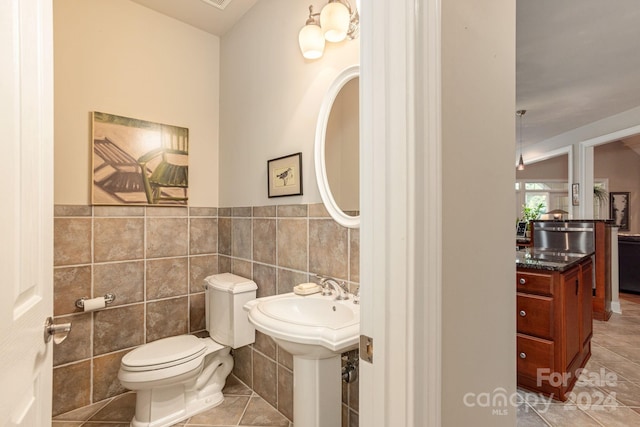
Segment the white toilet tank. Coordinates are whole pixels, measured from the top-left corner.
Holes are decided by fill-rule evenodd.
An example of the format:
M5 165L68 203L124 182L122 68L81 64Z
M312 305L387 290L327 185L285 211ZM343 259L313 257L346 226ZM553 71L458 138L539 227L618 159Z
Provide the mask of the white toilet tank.
M255 281L229 273L208 276L205 280L205 302L206 328L212 338L220 344L234 348L238 348L253 343L255 339L255 329L248 319L248 314L243 308L245 303L256 298L256 292L257 286Z

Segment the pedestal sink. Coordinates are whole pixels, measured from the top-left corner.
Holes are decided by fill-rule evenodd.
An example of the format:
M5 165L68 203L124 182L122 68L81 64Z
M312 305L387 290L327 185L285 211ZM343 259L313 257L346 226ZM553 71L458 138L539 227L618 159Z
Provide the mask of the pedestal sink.
M290 293L252 300L243 307L248 313L249 320L258 331L270 336L284 349L293 355L294 365L294 427L335 427L341 425L341 353L357 348L359 337L360 309L358 304L354 304L352 297L347 300L337 301L334 296L322 296L318 294L303 296Z

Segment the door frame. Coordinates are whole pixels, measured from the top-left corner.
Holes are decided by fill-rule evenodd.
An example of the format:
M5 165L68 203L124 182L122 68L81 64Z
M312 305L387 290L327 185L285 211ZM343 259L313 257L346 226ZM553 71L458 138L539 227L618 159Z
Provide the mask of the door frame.
M376 427L393 425L434 427L441 425L441 295L442 291L441 254L442 241L441 228L441 79L440 0L382 0L362 3L361 18L361 221L361 334L372 337L374 348L373 364L361 360L360 404L359 419L361 425Z

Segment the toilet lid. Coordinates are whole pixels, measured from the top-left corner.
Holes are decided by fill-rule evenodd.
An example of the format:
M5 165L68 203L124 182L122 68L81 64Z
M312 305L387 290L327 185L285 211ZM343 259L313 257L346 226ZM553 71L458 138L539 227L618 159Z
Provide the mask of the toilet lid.
M161 339L141 346L125 355L122 360L122 366L126 369L132 371L143 371L161 369L185 363L198 357L202 356L205 352L206 346L203 341L192 335L182 335Z

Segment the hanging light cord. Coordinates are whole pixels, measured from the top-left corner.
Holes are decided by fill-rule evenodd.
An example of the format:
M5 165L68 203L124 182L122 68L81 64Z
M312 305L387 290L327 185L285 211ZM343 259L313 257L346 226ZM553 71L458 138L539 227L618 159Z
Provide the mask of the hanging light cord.
M519 162L517 168L519 170L524 170L524 165L522 153L523 153L522 146L522 117L526 112L526 110L519 110L515 113L519 116L519 135L520 155Z

